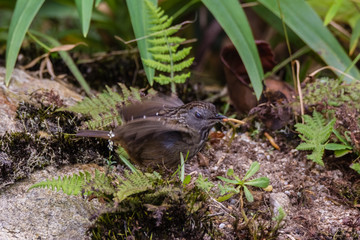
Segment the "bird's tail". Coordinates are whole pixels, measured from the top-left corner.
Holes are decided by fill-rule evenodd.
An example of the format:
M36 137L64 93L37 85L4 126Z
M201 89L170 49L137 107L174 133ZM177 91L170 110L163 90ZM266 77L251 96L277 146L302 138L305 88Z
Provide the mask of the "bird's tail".
M81 137L93 137L98 138L109 139L110 137L110 132L108 131L89 130L80 130L76 135L76 136Z

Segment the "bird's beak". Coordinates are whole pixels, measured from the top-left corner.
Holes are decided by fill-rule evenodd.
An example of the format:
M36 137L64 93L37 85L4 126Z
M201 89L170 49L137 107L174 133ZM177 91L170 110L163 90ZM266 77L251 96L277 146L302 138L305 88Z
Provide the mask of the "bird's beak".
M220 120L226 122L228 118L229 117L224 116L220 114L216 114L216 115L215 119Z

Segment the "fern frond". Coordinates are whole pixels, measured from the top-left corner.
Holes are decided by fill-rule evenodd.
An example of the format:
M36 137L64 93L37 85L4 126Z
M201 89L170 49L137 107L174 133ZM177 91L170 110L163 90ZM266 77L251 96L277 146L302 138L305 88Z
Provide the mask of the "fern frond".
M119 83L121 90L122 94L117 93L112 90L107 86L105 91L92 98L85 97L84 100L71 107L58 110L63 110L70 111L78 113L90 115L92 119L86 122L87 128L94 129L103 128L110 125L117 126L122 124L123 120L118 112L118 109L127 104L134 101L141 101L141 97L140 90L133 88L128 89L124 84Z
M333 130L336 119L333 119L328 123L326 125L325 118L319 113L315 111L313 113L313 117L306 115L304 117L305 124L298 123L294 126L299 133L299 137L305 142L298 145L296 149L301 150L312 150L311 154L306 157L322 166L324 165L322 158L327 142Z
M139 171L135 173L130 173L126 171L125 174L125 178L118 177L119 185L118 183L117 187L115 195L114 193L115 201L119 203L128 197L132 195L144 192L153 189L153 180L141 172Z
M79 171L79 175L77 174L72 175L74 176L64 176L63 178L59 177L57 179L53 178L52 180L48 180L37 183L36 183L29 188L29 190L36 188L48 188L54 191L56 190L57 191L61 190L68 195L77 195L81 193L84 185L85 185L87 181L90 181L91 177L90 173L85 171L84 173L80 172Z
M106 195L111 195L115 193L115 188L112 181L112 178L110 177L106 174L101 172L96 169L95 174L93 178L88 180L87 182L82 188L85 193L90 193L101 196Z
M188 55L190 53L191 47L185 48L177 52L179 45L186 40L185 39L172 36L174 34L181 28L181 25L171 26L173 19L164 14L164 11L153 5L150 1L146 0L146 5L149 11L150 21L154 26L150 28L150 36L147 40L152 47L149 48L149 52L152 53L152 59L142 59L143 63L150 67L155 69L160 72L169 73L169 77L159 76L154 77L154 80L162 84L172 83L172 91L175 91L175 83L182 83L187 79L183 76L189 76L189 74L183 75L180 77L176 77L177 73L182 71L193 63L193 58L184 60Z

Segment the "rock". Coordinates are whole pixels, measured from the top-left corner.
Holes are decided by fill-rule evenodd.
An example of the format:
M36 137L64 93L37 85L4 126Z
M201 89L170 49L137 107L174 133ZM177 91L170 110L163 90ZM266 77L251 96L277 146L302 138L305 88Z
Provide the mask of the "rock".
M54 167L48 167L45 169L34 173L28 178L20 182L14 184L5 189L2 189L0 193L0 207L1 211L0 218L0 239L86 239L86 229L91 225L90 217L99 212L104 206L97 201L87 201L80 196L69 196L61 191L57 192L47 189L33 189L28 191L29 187L35 183L57 176L71 175L84 170L91 172L96 168L101 168L94 164L67 166L57 171Z
M0 67L0 114L1 118L0 125L0 135L2 135L6 132L12 132L21 131L21 124L15 120L17 105L22 101L28 101L31 94L39 90L46 90L50 91L52 90L56 92L64 102L65 105L72 105L78 101L82 100L82 96L73 91L66 86L54 80L44 79L38 79L31 76L24 71L19 69L14 69L9 87L6 87L4 81L6 71L4 67Z
M276 193L271 193L270 196L270 204L272 211L276 217L279 213L278 211L281 206L285 212L286 213L291 206L290 205L290 200L288 196L284 193L280 192Z

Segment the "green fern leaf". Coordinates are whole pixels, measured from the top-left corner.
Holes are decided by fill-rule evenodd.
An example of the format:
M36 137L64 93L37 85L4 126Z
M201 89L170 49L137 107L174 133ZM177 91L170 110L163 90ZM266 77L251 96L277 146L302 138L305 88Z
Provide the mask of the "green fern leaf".
M333 119L328 123L326 125L325 118L319 113L315 111L313 113L313 117L306 115L304 117L305 124L299 123L295 125L296 130L299 132L299 136L304 142L298 145L296 149L301 150L312 150L311 154L307 156L307 158L322 166L324 166L322 159L323 153L324 155L325 146L333 130L336 119Z
M132 195L144 192L153 189L153 180L141 172L139 171L135 173L133 173L125 172L125 178L118 177L119 184L117 186L116 193L114 194L115 200L118 204L119 203L128 197Z
M111 126L115 127L122 124L123 120L118 112L118 109L127 104L134 101L141 101L141 97L140 90L133 88L128 89L125 85L120 83L119 85L121 89L122 94L116 93L106 86L106 90L102 93L92 98L84 98L84 100L71 107L58 110L62 110L70 111L78 113L90 115L92 119L85 124L91 129L97 129L106 127L111 125Z
M185 76L190 76L189 74L181 75L181 77L175 76L193 63L193 58L184 60L188 55L190 53L191 47L185 48L177 52L179 45L186 40L185 39L171 36L181 29L181 25L171 26L173 19L164 14L164 11L154 6L150 1L145 0L149 13L150 21L154 26L150 28L150 36L147 40L152 47L148 49L151 54L152 52L152 59L142 59L143 63L148 66L155 69L160 72L165 73L169 73L169 77L161 76L157 76L153 79L161 84L166 84L171 83L173 93L175 90L175 83L182 83L186 80Z
M83 187L83 191L86 193L90 193L99 196L108 195L106 196L113 195L115 192L115 188L112 181L112 178L110 177L106 174L101 172L96 169L95 171L95 175L91 180L89 179L85 185Z
M81 193L84 185L85 185L85 183L91 179L91 174L85 171L85 173L79 172L79 176L78 174L74 174L73 176L64 176L63 178L59 177L57 179L53 178L52 180L48 180L37 183L36 183L29 188L29 190L36 188L49 188L53 190L53 191L57 190L57 191L61 190L68 195L77 195Z

